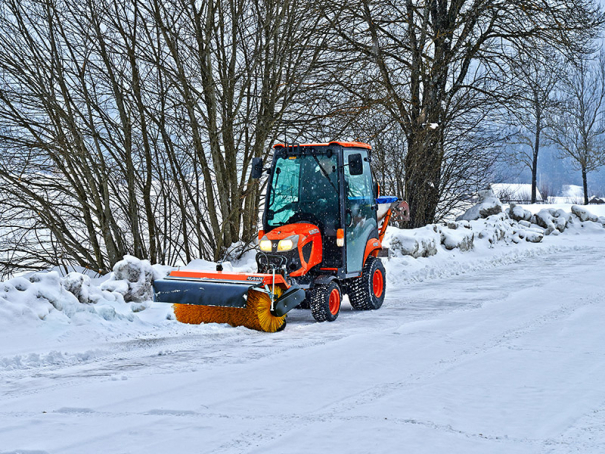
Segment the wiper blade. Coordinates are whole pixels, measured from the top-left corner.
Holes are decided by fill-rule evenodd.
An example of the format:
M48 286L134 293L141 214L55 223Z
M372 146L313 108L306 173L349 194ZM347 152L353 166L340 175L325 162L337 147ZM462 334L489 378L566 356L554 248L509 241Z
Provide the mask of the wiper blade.
M281 168L277 167L275 171L276 176L275 179L274 183L272 183L271 190L271 196L269 205L271 206L275 201L276 187L279 180L279 177L281 173Z
M339 194L337 187L334 184L327 173L323 168L320 163L316 155L314 154L312 154L312 156L318 165L320 169L321 172L324 176L329 182L330 184L334 189L337 195Z

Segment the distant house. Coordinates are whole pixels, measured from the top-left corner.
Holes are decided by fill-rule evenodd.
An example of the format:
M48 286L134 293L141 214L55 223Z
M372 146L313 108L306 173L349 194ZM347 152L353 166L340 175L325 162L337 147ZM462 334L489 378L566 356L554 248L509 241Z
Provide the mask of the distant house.
M492 184L491 187L494 193L502 202L507 203L513 202L518 203L531 203L531 194L532 184L512 184L500 183L498 184ZM536 187L536 202L543 202L542 196Z
M594 196L589 200L588 204L605 204L605 200L601 198Z

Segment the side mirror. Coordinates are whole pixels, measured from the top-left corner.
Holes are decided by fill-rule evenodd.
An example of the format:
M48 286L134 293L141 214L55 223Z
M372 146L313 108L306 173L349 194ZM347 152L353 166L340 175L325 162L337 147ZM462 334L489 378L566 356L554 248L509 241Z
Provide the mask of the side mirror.
M263 170L263 162L262 158L258 157L257 158L253 158L252 163L251 178L254 179L258 179L261 177Z
M348 159L349 171L350 175L354 176L363 174L363 162L361 154L357 153L358 154L353 154L349 155Z

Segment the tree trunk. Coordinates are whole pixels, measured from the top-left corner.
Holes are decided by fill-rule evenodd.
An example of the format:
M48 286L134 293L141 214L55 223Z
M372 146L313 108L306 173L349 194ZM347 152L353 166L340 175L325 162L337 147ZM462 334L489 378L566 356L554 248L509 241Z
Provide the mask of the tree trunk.
M588 197L587 178L587 171L586 166L582 166L582 179L583 183L584 201L584 205L588 205Z
M410 220L408 224L408 228L418 228L434 222L439 200L439 193L442 159L441 144L439 138L439 133L426 128L413 134L408 137L409 144L408 151L405 161L405 189L406 197L410 207Z
M537 177L538 157L540 144L541 122L540 114L538 113L536 121L536 131L534 147L533 152L533 158L531 171L532 173L531 203L536 204L537 183Z

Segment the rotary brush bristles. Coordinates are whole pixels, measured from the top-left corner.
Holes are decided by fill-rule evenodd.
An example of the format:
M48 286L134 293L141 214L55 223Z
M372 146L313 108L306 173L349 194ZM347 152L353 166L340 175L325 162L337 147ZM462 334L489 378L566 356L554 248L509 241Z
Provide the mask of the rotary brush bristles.
M271 314L271 299L266 293L251 289L248 293L246 308L240 308L209 306L174 304L174 310L175 316L179 322L192 324L209 323L227 323L233 326L244 326L248 328L266 332L276 332L285 326L285 320L286 316L278 317Z

